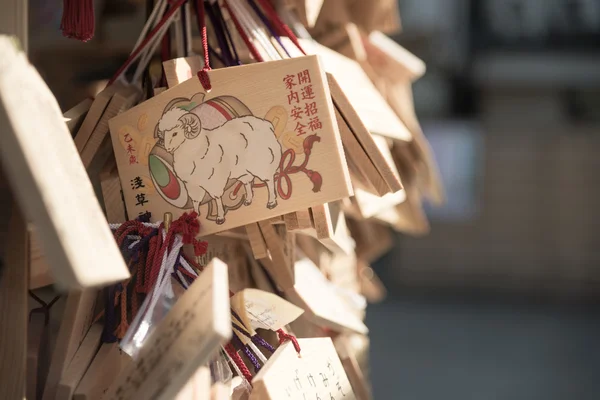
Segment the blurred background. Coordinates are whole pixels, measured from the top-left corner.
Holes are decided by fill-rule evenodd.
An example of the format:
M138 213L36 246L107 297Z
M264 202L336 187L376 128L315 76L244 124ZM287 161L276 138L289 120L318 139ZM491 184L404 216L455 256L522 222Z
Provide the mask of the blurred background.
M371 329L371 375L376 399L600 399L600 351L594 340L600 337L599 299L600 285L600 0L400 0L403 33L393 38L427 62L428 72L414 86L416 109L441 169L448 200L444 208L427 209L432 229L429 235L418 239L397 235L395 248L374 265L389 291L387 301L368 307L367 323ZM30 0L30 50L32 58L66 110L94 90L93 82L108 78L126 58L144 21L143 0L97 0L99 20L95 39L86 44L63 39L58 29L61 13L60 0Z

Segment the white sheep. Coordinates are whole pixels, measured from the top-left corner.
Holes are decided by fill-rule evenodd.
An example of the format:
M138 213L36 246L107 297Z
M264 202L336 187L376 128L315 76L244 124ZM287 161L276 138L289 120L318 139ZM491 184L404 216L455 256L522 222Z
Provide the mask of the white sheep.
M246 196L245 205L250 205L253 199L252 181L257 178L266 184L268 191L267 208L272 209L277 206L275 183L275 175L280 164L282 153L281 146L274 134L274 128L271 122L254 116L237 117L213 129L203 129L200 118L194 113L176 107L164 113L158 124L158 135L164 142L165 149L173 154L174 160L173 168L178 177L183 181L194 204L194 208L200 215L200 204L206 192L215 200L217 207L217 225L225 222L222 198L228 179L236 179L245 185Z

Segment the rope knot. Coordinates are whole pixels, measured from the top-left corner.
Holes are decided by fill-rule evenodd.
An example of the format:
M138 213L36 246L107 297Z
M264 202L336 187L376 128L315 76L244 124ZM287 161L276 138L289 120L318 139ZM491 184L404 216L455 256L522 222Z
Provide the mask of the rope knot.
M286 342L287 341L291 341L298 355L300 355L301 349L297 339L294 335L289 334L283 331L283 329L282 329L277 330L277 331L279 342L280 345Z
M207 92L211 91L212 88L209 76L208 77L208 72L210 69L205 67L201 70L197 74L201 84L205 91Z

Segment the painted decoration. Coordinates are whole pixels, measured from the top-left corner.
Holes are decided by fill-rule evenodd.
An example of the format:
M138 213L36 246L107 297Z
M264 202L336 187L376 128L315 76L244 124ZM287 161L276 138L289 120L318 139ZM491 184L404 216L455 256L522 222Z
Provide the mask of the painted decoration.
M150 211L153 220L160 220L166 211L172 212L175 217L186 211L197 210L202 225L201 234L206 235L350 196L352 191L337 125L332 118L333 108L325 76L316 55L298 58L209 71L213 90L206 94L198 79L191 79L164 92L111 120L110 129L129 218Z

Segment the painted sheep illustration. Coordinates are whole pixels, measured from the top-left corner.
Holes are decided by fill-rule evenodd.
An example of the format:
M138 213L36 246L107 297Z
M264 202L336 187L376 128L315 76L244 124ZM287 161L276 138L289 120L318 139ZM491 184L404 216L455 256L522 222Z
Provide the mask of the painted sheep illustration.
M195 113L176 107L165 112L158 123L158 137L163 140L165 149L174 156L173 168L176 174L184 183L196 210L200 213L200 205L206 192L217 203L217 224L225 223L224 210L221 198L229 179L236 179L244 185L246 193L245 205L251 205L253 198L253 182L256 177L267 186L268 194L267 208L272 209L277 206L277 197L275 187L275 176L279 167L282 155L282 148L274 133L274 128L271 122L254 116L244 116L232 119L213 129L203 128L200 118Z

